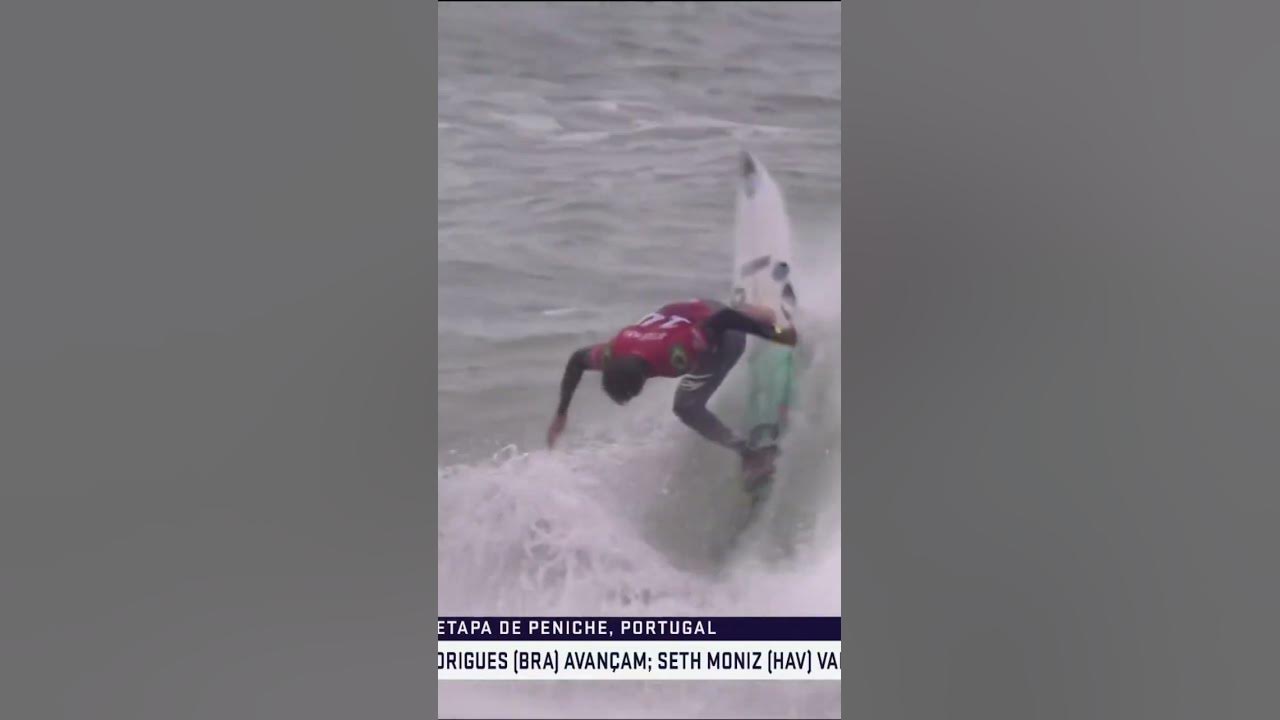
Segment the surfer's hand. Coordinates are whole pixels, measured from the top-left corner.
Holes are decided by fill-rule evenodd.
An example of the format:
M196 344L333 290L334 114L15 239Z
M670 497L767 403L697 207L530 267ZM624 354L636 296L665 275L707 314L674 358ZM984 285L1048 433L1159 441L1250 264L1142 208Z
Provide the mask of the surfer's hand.
M553 447L556 441L565 428L567 421L567 415L561 414L557 414L553 419L547 431L547 441L548 447Z
M780 328L775 326L774 341L781 344L794 347L798 344L797 330L793 327Z

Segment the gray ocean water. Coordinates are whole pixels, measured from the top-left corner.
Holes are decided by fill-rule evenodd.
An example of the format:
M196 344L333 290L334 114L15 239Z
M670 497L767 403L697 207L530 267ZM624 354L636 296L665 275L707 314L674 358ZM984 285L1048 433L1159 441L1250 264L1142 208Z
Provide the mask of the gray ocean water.
M439 377L440 613L839 613L839 494L840 14L839 3L661 4L439 4ZM568 354L669 301L696 296L723 298L729 290L736 153L745 146L763 160L785 192L792 220L806 356L795 425L769 527L728 565L717 551L742 515L744 501L723 451L691 438L669 411L674 384L655 383L625 409L610 405L590 374L579 388L562 445L549 453L542 442ZM441 683L440 713L449 716L836 717L840 688L834 683L616 683L484 684ZM716 396L716 407L731 421L741 378L732 375Z

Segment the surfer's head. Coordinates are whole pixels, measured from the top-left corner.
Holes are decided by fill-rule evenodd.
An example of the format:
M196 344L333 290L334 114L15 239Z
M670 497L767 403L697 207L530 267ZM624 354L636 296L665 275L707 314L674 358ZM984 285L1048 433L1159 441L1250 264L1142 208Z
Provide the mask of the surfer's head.
M607 395L620 405L624 404L641 392L647 376L647 365L642 358L632 355L624 355L610 358L604 363L602 384Z

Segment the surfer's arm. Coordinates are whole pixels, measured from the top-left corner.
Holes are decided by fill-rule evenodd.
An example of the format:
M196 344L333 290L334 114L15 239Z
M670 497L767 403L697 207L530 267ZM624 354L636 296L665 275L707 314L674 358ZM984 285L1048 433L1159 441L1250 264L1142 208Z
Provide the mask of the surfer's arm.
M784 328L750 316L732 308L723 308L710 317L706 322L705 327L716 337L726 331L737 331L758 336L770 341L786 345L795 345L797 340L794 328L790 327Z
M684 424L708 441L735 451L741 454L746 450L746 443L735 435L707 406L712 396L731 370L745 347L745 338L739 335L722 338L715 356L708 356L706 364L695 367L693 371L681 379L675 394L673 411Z
M599 369L592 367L592 358L594 346L588 346L575 351L570 357L566 365L561 384L559 405L556 412L557 416L566 416L571 400L584 371L588 369Z

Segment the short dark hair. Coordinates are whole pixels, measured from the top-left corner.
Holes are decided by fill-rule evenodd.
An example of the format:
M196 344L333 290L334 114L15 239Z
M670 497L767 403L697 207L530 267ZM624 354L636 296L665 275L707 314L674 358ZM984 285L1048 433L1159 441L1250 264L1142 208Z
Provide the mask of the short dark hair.
M624 404L641 392L647 377L647 364L643 359L637 356L628 355L609 359L604 362L602 384L606 394L618 404Z

